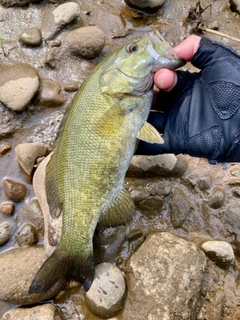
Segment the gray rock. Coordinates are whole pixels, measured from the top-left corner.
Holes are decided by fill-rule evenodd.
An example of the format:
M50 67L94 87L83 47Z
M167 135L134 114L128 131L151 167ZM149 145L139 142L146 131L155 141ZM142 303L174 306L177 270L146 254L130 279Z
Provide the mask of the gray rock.
M143 8L149 7L152 8L162 6L165 2L167 0L128 0L130 3L138 7Z
M46 156L48 152L47 146L43 146L45 145L41 143L21 143L23 144L18 144L15 150L20 168L21 168L27 180L27 181L31 181L33 172L34 166L38 157Z
M79 56L86 59L93 59L99 55L105 44L106 38L103 32L99 28L92 26L83 27L72 30L65 34L62 38L62 42L65 50L69 52L74 55Z
M172 154L162 154L164 155L150 156L141 156L137 155L133 157L127 172L127 176L142 177L161 176L165 177L166 176L181 176L187 170L188 164L186 158L182 156L176 156Z
M9 239L11 235L12 229L12 228L7 222L3 222L5 223L0 224L0 245L2 245L6 243Z
M38 240L35 227L31 224L26 224L22 226L18 232L17 237L18 244L23 247L26 247L31 245L37 243Z
M34 277L41 266L47 258L44 248L40 246L35 247L21 248L10 250L5 253L0 255L0 284L1 282L0 291L0 300L10 303L15 304L20 304L24 305L37 303L41 301L49 299L56 295L61 289L66 282L62 279L57 282L51 289L44 293L38 293L29 294L28 291L30 285Z
M101 317L107 318L112 317L118 313L122 309L125 296L126 287L124 278L121 272L118 268L113 265L109 263L102 263L97 265L95 271L95 276L94 280L90 289L86 294L86 303L89 309L95 314Z
M131 320L136 319L141 320L150 319L154 320L163 319L168 320L173 319L195 319L199 311L198 304L200 301L202 283L206 261L204 255L198 247L193 243L168 233L155 233L148 236L145 241L140 247L132 256L128 264L126 274L128 290L127 298L123 314L123 318L128 315L127 319Z
M234 258L234 253L232 247L229 243L222 241L206 241L201 246L206 255L212 260L219 266L223 268L227 268L233 262Z
M36 47L41 45L42 41L42 35L41 30L40 30L37 28L31 28L24 30L24 31L21 35L19 39L20 42L25 45L31 47Z
M9 200L11 200L15 202L19 202L23 200L27 194L27 186L19 182L13 181L9 179L5 179L4 182L4 188L6 195L7 196Z
M68 2L58 6L57 8L52 8L46 7L44 12L42 24L42 28L43 36L46 40L50 40L54 38L59 32L69 24L76 20L80 15L80 8L78 4L73 2Z
M1 74L0 83L0 101L11 109L18 112L22 111L26 108L37 91L39 86L39 82L38 75L37 71L33 68L27 65L19 65L5 66L1 66L0 69Z
M37 306L30 308L17 308L6 312L1 319L2 320L60 320L64 319L57 307L51 304L42 304L44 305Z

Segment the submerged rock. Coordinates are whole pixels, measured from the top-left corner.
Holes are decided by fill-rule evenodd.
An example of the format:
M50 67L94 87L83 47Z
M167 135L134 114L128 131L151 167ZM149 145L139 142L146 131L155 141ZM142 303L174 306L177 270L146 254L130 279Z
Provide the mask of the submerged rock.
M17 308L6 312L1 319L2 320L54 320L60 320L64 319L57 307L51 304L42 304L44 305L37 306L30 308Z
M232 247L229 243L222 241L207 241L202 244L202 248L206 255L212 260L219 266L223 268L227 268L233 262L234 258L234 253Z
M145 241L140 247L132 256L129 261L126 274L128 289L128 294L123 316L130 320L136 319L140 320L153 319L163 319L168 320L173 319L195 319L199 311L198 306L200 300L202 283L206 261L204 254L198 249L194 243L190 242L166 232L162 233L155 233L148 236Z
M122 309L125 296L126 287L124 278L121 272L118 268L113 265L109 263L102 263L97 265L95 271L95 276L94 280L90 289L86 294L86 303L90 310L95 314L101 317L107 318L112 317L118 313Z
M66 51L68 51L72 54L87 59L94 59L99 55L105 44L106 38L103 32L99 28L92 26L83 27L72 30L65 34L62 38L63 45Z
M39 85L39 80L37 71L29 65L17 64L18 65L6 66L0 66L0 71L1 75L0 82L0 101L5 105L11 109L19 112L23 111L28 105L34 96L38 89Z
M61 278L51 289L44 293L37 293L29 294L28 291L30 285L34 277L41 266L47 258L44 248L40 246L36 246L38 247L33 247L17 249L10 250L5 253L0 255L0 284L1 282L0 291L0 300L10 303L15 304L23 304L21 305L33 304L45 300L49 299L57 294L61 289L65 283Z

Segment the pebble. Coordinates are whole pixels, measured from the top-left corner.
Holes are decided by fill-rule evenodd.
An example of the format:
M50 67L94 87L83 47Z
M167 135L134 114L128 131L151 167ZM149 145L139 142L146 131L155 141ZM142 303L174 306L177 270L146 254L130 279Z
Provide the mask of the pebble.
M48 7L45 8L42 23L42 30L43 36L45 40L50 40L52 39L59 34L59 32L63 29L68 25L73 22L80 17L80 8L78 4L73 2L69 2L60 5L56 8L52 9L52 10Z
M115 316L123 308L123 304L125 297L125 293L126 287L124 278L121 272L118 268L113 265L109 263L102 263L97 265L95 271L95 276L94 280L90 289L86 294L86 303L91 312L97 315L97 316L107 318Z
M4 155L5 154L10 150L11 150L11 145L7 144L2 144L0 147L0 155Z
M0 246L6 243L9 239L11 235L12 229L12 228L7 222L3 222L5 223L0 224Z
M0 300L13 304L17 304L26 305L34 304L51 298L57 294L63 287L66 281L61 279L50 289L44 293L37 293L29 294L28 291L30 285L34 277L41 266L47 258L44 248L41 246L37 246L35 247L19 248L8 251L0 255L0 284L1 282L0 291Z
M24 211L22 215L23 216L24 214L25 219L35 226L37 232L40 232L39 237L39 238L43 235L44 231L44 222L42 212L38 201L37 198L33 198L29 200L28 200L24 203L23 210Z
M10 310L5 313L1 319L2 320L64 320L63 316L60 312L57 307L49 303L41 305L30 308L18 308Z
M194 314L197 314L198 303L201 293L202 284L206 262L203 252L192 242L187 241L179 237L166 232L157 232L147 236L145 241L131 257L128 262L125 275L128 288L128 294L122 317L128 319L127 315L131 315L131 319L173 319L173 314L176 319L195 319Z
M52 47L47 53L45 57L44 63L53 69L57 67L59 60L60 62L61 56L61 49L57 47Z
M11 109L15 111L19 112L23 111L27 107L37 91L39 86L38 74L36 70L30 66L22 64L18 64L10 66L1 66L0 69L1 74L0 83L0 101L5 105Z
M36 28L31 28L24 30L24 31L21 35L19 39L20 42L25 45L31 47L37 47L41 45L42 41L42 34L40 29Z
M99 55L105 44L106 38L103 32L98 28L94 26L83 27L77 28L66 33L62 38L62 42L65 49L67 51L74 55L79 56L86 59L94 59Z
M145 156L137 155L133 156L131 163L127 172L127 176L132 176L141 178L145 177L158 176L173 176L175 177L182 176L187 169L188 163L184 156L176 156L172 154L162 154L164 155L150 156Z
M15 202L19 202L23 200L27 194L27 187L23 184L22 183L13 181L9 179L5 179L4 182L4 188L6 195L7 196L9 200L11 200Z
M37 236L36 229L33 225L28 223L28 224L23 225L18 232L17 237L18 244L22 247L26 247L34 244L37 243L38 239Z
M66 97L61 91L61 87L58 81L52 79L46 78L41 78L41 86L40 90L39 95L40 104L46 107L56 107L61 105L65 103L66 99Z
M223 189L218 188L214 189L209 200L207 202L208 204L211 208L216 209L220 208L223 204L224 203L226 194L224 189Z
M20 168L21 168L27 181L31 181L32 179L33 172L35 163L37 158L47 155L48 151L47 147L42 143L21 143L16 146L15 150Z
M211 186L213 181L213 177L209 175L207 175L205 176L200 178L198 182L198 186L201 191L203 191L208 190Z
M171 222L174 228L178 228L182 227L182 226L193 208L193 206L186 195L185 194L180 188L176 188L172 196L169 201L169 209Z
M234 253L232 247L229 243L222 241L206 241L201 246L206 255L212 260L219 266L223 268L228 268L231 263L233 262L234 258Z
M11 216L13 214L15 207L14 203L10 202L5 202L1 204L0 207L0 211L7 216Z

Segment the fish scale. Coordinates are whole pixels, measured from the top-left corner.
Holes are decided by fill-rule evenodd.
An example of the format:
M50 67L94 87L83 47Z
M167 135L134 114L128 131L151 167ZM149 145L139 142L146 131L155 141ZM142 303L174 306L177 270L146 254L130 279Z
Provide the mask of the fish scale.
M152 143L163 143L159 132L146 122L151 106L153 95L153 72L163 67L174 69L184 64L183 62L162 38L156 30L149 34L141 35L128 43L101 62L93 71L76 94L61 123L53 149L53 154L47 166L45 183L47 198L51 215L56 218L61 214L63 219L61 238L57 248L41 267L29 288L29 293L46 291L53 286L58 279L70 275L83 284L86 292L90 287L94 278L95 269L92 240L97 224L114 227L130 220L134 207L133 202L124 186L124 178L139 139Z

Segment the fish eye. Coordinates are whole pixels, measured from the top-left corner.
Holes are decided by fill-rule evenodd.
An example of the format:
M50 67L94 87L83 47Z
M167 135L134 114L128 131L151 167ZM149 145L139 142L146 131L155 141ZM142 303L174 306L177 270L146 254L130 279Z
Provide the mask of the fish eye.
M138 45L134 43L130 44L127 46L127 51L130 53L137 51L138 47Z

